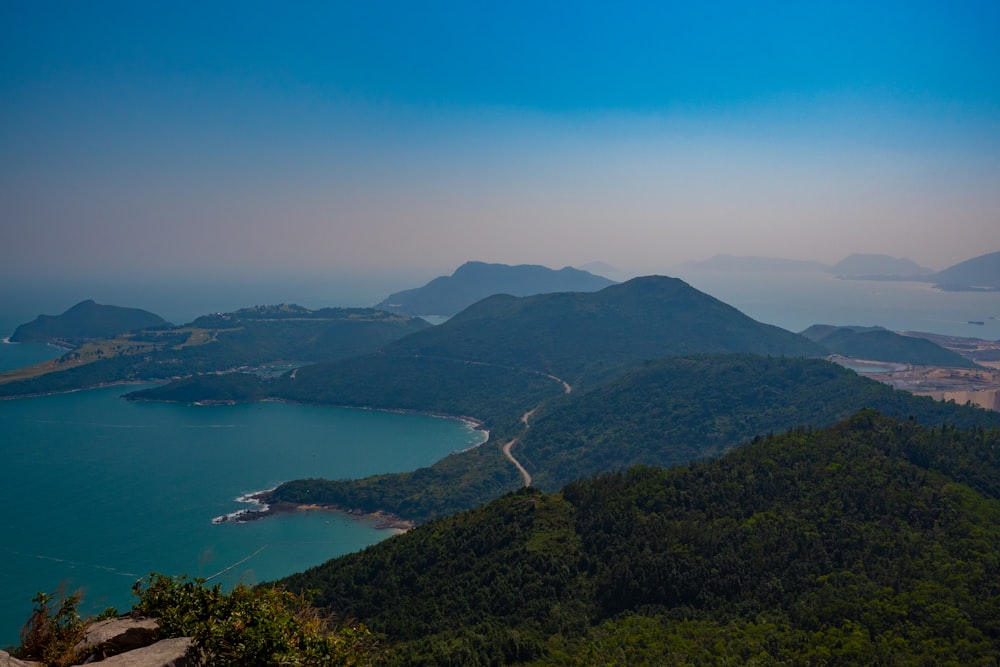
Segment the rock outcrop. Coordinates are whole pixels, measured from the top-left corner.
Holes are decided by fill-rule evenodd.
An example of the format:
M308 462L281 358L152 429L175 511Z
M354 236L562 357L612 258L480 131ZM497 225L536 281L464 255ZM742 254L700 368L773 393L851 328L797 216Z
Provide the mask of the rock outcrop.
M42 663L31 661L24 661L13 657L8 653L6 651L0 650L0 667L43 667Z
M98 664L110 667L193 667L199 664L198 656L192 649L193 643L191 637L160 639L160 629L156 619L126 616L92 623L88 628L85 637L75 648L80 665ZM17 659L0 650L0 667L44 667L44 663Z

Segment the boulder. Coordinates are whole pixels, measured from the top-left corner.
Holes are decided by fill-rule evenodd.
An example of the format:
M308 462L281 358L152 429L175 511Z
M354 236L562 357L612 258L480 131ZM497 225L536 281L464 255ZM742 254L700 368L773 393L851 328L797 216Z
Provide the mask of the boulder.
M73 648L80 655L87 655L97 660L151 645L159 638L159 624L154 618L135 618L126 616L97 622L89 626L84 639Z
M13 657L8 653L6 651L0 650L0 667L44 667L42 663L31 661L23 661Z
M189 651L192 645L192 639L187 637L162 640L145 647L129 651L106 659L96 664L102 667L192 667L198 664L196 656L189 655Z

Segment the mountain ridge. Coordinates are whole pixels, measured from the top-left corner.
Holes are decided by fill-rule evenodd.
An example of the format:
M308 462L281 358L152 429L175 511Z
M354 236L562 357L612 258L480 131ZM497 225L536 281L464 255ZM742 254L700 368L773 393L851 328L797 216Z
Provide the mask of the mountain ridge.
M451 316L478 301L494 294L507 294L519 296L556 292L579 292L594 291L615 283L611 280L569 266L556 270L539 265L511 265L472 261L462 264L449 276L438 276L423 286L394 293L374 307L394 312L417 316Z

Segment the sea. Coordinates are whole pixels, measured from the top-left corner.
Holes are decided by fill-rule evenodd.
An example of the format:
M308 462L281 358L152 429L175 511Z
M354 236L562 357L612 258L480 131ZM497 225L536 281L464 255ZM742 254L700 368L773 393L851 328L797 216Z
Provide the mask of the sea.
M132 583L152 572L199 577L228 586L272 580L389 538L394 531L376 527L376 521L335 512L297 511L246 523L213 523L212 519L250 507L239 498L288 480L308 477L353 478L388 472L412 470L482 442L484 434L463 422L430 416L270 402L229 406L198 406L127 402L120 397L138 386L124 385L41 397L0 401L0 508L0 647L16 644L36 592L82 591L84 613L130 608ZM821 273L765 273L727 274L698 271L678 275L694 286L761 321L799 332L812 324L878 325L899 331L923 331L1000 340L1000 293L940 292L925 284L840 280ZM379 299L373 294L288 283L285 287L201 289L193 299L169 285L124 287L120 280L111 290L99 286L0 286L0 339L39 314L58 314L83 299L148 309L178 324L202 314L264 303L299 303L307 307L372 305ZM0 343L0 371L57 357L64 351L44 345Z
M397 531L378 527L376 519L326 511L296 511L245 523L213 523L212 519L253 507L239 499L249 493L274 487L283 481L307 477L350 478L415 469L482 442L487 435L466 422L423 415L269 402L224 407L128 402L120 396L143 385L119 386L0 402L0 471L0 648L17 644L36 592L82 592L84 613L96 614L111 606L123 612L135 602L130 589L136 580L153 572L204 578L224 586L273 580L389 538ZM0 343L0 371L57 357L64 351L45 345ZM0 317L5 337L25 318L19 314Z

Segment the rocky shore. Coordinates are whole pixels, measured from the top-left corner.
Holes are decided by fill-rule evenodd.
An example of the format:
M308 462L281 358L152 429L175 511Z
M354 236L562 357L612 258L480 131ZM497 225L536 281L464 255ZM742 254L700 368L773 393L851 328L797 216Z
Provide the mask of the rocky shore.
M271 496L273 489L250 493L236 499L240 502L251 503L253 507L214 518L212 523L244 523L261 519L283 512L308 511L325 511L346 514L355 518L372 522L375 528L404 532L414 527L414 523L390 513L381 511L371 512L364 512L358 509L350 509L334 505L316 504L300 504L284 501L273 501Z

